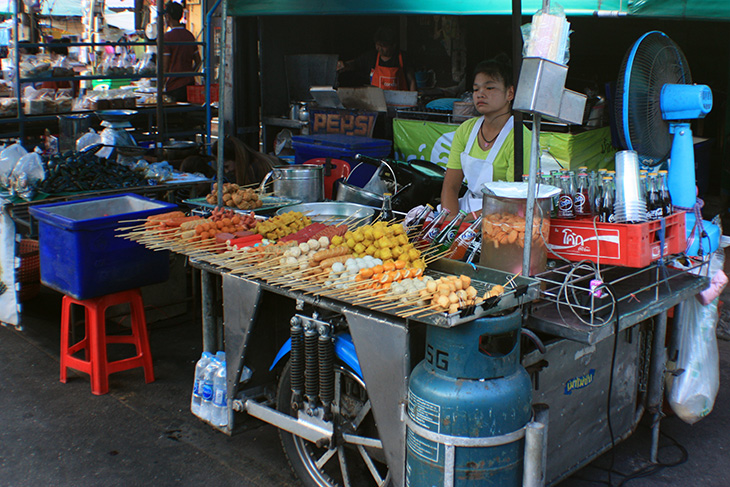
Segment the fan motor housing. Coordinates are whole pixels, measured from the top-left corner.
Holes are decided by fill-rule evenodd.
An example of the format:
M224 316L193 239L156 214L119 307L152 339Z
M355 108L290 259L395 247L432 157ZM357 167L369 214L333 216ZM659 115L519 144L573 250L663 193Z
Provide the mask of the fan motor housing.
M711 111L713 104L712 90L706 85L665 84L661 89L660 104L662 116L665 120L687 120L703 118Z

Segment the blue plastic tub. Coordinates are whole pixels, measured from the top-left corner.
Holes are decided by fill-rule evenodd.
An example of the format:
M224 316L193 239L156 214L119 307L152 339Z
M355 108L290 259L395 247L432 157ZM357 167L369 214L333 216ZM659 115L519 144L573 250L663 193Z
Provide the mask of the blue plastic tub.
M125 221L143 219L152 215L176 210L176 205L149 199L133 194L123 194L61 203L30 207L30 214L39 221L39 240L41 279L44 285L77 299L87 299L134 288L166 281L169 275L169 256L167 251L154 252L137 243L120 237L117 228L139 224Z
M295 151L295 164L301 164L311 159L318 158L332 158L344 160L350 164L352 171L359 163L354 159L355 155L360 154L378 159L386 157L391 153L391 141L383 139L376 139L362 136L335 134L321 134L317 135L304 135L292 137L292 145ZM364 162L356 171L351 172L348 182L362 188L368 182L378 167Z

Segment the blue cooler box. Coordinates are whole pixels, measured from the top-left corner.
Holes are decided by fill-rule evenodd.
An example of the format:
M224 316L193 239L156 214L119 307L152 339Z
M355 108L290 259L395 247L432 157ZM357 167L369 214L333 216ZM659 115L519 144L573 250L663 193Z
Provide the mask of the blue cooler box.
M318 135L302 135L292 137L292 145L295 151L295 164L302 164L311 159L320 158L331 158L344 160L350 164L351 170L355 169L358 163L353 157L358 154L380 159L388 156L391 151L391 141L383 139L376 139L362 136L335 134L320 134ZM372 164L362 163L350 176L347 182L359 187L365 186L378 168Z
M121 222L144 219L149 216L176 210L176 205L144 198L133 194L124 194L31 207L30 214L39 221L39 241L41 280L43 284L62 293L81 300L166 281L169 275L169 256L167 251L152 251L137 243L120 237L117 228L132 226L142 222Z

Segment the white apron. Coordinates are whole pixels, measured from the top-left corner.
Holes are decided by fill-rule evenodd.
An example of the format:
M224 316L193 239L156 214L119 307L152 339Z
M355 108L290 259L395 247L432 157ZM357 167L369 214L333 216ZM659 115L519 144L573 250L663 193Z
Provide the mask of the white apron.
M487 155L486 159L480 159L469 155L470 150L477 141L478 135L485 117L480 117L476 122L471 132L464 151L460 155L460 160L465 179L467 180L468 190L464 196L459 199L459 209L470 213L474 211L481 212L482 208L482 196L481 189L482 183L493 181L493 163L510 131L512 130L514 122L512 115L504 125Z

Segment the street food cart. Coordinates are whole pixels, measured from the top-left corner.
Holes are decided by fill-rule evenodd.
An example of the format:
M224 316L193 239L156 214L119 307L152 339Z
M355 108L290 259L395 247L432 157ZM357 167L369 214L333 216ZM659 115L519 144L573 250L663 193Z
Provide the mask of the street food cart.
M573 266L553 268L532 278L443 259L432 262L424 273L434 279L465 276L485 298L478 303L448 311L419 304L384 300L338 290L320 274L306 275L272 257L262 260L234 256L226 246L219 255L207 248L188 247L140 233L136 238L155 248L169 248L187 254L204 275L203 305L210 310L214 280L221 275L223 314L220 324L209 312L204 320L204 350L215 351L224 328L227 376L228 423L222 430L230 435L248 417L258 418L279 428L288 458L305 485L408 485L418 459L431 455L436 484L451 485L483 475L504 461L525 476L510 479L528 485L555 484L631 434L646 411L653 415L652 461L656 460L667 357L665 347L668 309L705 289L709 279L668 267L662 259L640 269L604 267L603 282L610 287L611 300L596 302L587 276ZM517 356L529 379L531 415L519 426L485 434L480 427L491 421L476 419L475 433L442 433L438 428L442 405L417 398L412 390L419 361L434 369L449 369L448 357L433 345L436 336L458 347L462 330L486 322L499 331L479 330L476 345L472 335L463 334L490 360ZM459 464L465 449L483 449L483 463ZM511 401L499 406L518 411L524 404L514 388ZM517 333L504 323L516 315L523 326ZM506 459L496 455L514 443L520 447ZM560 300L566 289L578 302ZM528 204L534 204L534 174ZM532 208L528 206L528 227L532 225ZM492 386L492 377L483 381L485 390ZM536 116L534 136L539 136L539 120ZM455 377L461 385L472 379ZM502 292L490 294L498 285Z
M504 292L453 313L377 295L372 291L359 292L336 289L315 272L310 278L298 268L283 267L278 258L258 260L222 247L217 251L138 230L127 235L152 248L167 248L184 254L212 280L222 276L223 330L219 330L217 319L204 320L204 350L216 351L218 333L224 330L227 373L228 423L220 429L230 435L253 417L280 427L284 448L298 475L309 485L329 485L349 479L352 485L406 485L408 457L414 448L411 433L430 434L411 418L413 394L408 385L419 362L444 365L450 360L441 348L431 348L435 336L478 346L490 359L514 352L529 378L531 419L514 430L472 437L467 433L424 437L445 449L449 445L457 463L452 480L458 483L470 471L458 465L460 448L486 448L485 459L495 456L490 449L517 442L520 455L512 461L532 475L548 484L557 483L633 433L645 411L654 415L653 460L656 456L666 359L665 344L667 310L705 288L709 279L669 268L661 261L640 269L605 267L602 272L616 299L596 304L561 302L562 288L567 285L573 295L586 295L587 276L572 266L555 268L531 278L446 259L434 260L424 272L433 278L465 275L480 295L501 284ZM460 332L482 322L495 329L516 312L523 331L486 340L489 330L480 330L476 337ZM298 366L303 370L301 396L294 400L290 380ZM502 344L487 354L487 343ZM490 380L480 380L486 391Z

